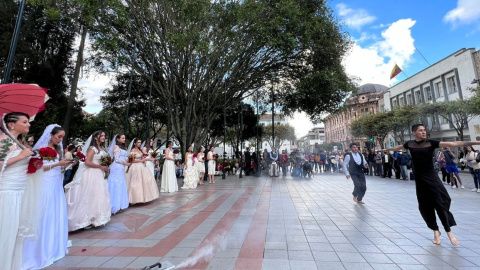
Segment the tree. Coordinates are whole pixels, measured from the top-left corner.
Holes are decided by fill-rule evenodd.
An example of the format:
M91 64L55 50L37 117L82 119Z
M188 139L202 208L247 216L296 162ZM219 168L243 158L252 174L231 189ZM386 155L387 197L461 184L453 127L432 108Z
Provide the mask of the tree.
M423 107L424 111L428 110L432 115L436 115L435 114L444 119L449 123L451 128L452 128L456 131L460 141L464 141L464 129L468 128L468 122L478 115L475 112L475 106L475 102L469 102L471 100L461 99L454 100L441 102L424 104Z
M263 127L263 132L262 141L264 141L268 142L270 147L272 148L274 147L278 149L282 146L284 142L289 141L295 141L296 139L295 131L294 127L287 123L283 124L284 123L275 123L275 142L273 141L272 126L271 124L265 125Z
M95 37L98 56L109 69L113 67L132 68L136 74L147 80L150 68L154 68L159 75L154 83L155 98L167 105L170 98L172 102L172 130L182 146L202 142L209 132L206 128L223 110L225 95L229 107L235 107L243 100L254 94L256 90L277 82L282 86L277 88L279 100L285 100L284 108L300 109L312 114L335 107L341 102L350 88L340 62L348 46L348 38L341 30L325 1L314 0L277 2L264 0L229 1L185 0L121 0L124 10L106 12L99 17L92 33ZM115 22L120 16L128 20L127 26ZM314 108L299 105L306 99ZM173 83L173 95L170 95L170 87ZM135 54L137 61L130 61Z
M354 120L350 125L351 131L353 136L359 138L374 138L383 146L386 138L393 128L392 121L393 116L394 118L394 113L390 112L383 112L385 113L380 113L368 115Z
M48 94L51 98L46 104L46 109L37 115L29 132L38 139L46 126L53 123L62 123L67 108L67 101L66 92L68 88L68 77L72 72L70 60L72 56L75 31L74 26L66 10L63 15L55 15L51 14L49 6L41 3L33 3L28 2L26 7L11 76L12 81L19 83L33 83L49 89ZM0 66L5 66L15 22L18 6L15 0L2 1L0 12ZM77 124L71 129L74 133L81 129L83 116L81 108L86 104L81 99L73 104L72 118Z

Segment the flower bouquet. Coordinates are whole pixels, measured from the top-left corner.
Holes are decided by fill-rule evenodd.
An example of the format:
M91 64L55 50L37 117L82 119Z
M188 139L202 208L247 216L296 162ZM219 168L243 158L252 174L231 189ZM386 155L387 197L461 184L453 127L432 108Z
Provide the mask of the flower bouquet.
M131 154L129 155L128 155L127 159L127 163L134 163L132 162L136 159L136 155L135 154ZM128 174L128 172L130 168L130 167L129 165L126 171Z
M34 157L32 157L29 162L27 170L27 174L33 174L39 169L43 167L43 162L42 158Z
M218 154L214 154L213 157L214 160L216 161L218 158L219 157Z
M197 156L197 154L193 154L192 159L193 164L195 164L195 159Z
M158 154L158 153L154 151L154 152L151 153L152 158L156 158Z
M85 162L86 158L86 157L83 153L79 151L80 152L77 152L75 156L76 156L76 159L80 161Z
M174 154L178 154L179 152L177 149L173 151Z
M109 167L113 162L113 161L112 157L108 154L107 154L101 157L101 165L104 166L105 166ZM109 175L109 171L108 169L105 173L104 179L107 179Z
M58 154L57 151L49 147L39 148L39 153L40 157L44 160L54 161L57 157Z

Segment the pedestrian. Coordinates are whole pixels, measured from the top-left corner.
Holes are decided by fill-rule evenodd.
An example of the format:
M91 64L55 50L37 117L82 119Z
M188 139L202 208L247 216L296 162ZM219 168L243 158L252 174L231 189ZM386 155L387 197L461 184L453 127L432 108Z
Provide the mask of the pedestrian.
M460 141L452 142L441 142L437 140L427 139L426 130L424 124L416 124L412 126L412 131L415 139L408 141L403 145L398 146L388 149L395 151L407 149L410 151L412 158L412 165L414 169L416 193L419 206L419 210L425 222L430 229L434 231L434 238L433 243L439 245L441 242L439 228L436 221L436 213L442 224L451 242L454 246L458 246L458 241L451 230L451 227L457 225L453 216L450 210L451 199L446 189L438 177L438 173L435 169L432 161L434 154L436 148L445 148L444 154L451 147L462 147L474 145L480 145L480 142L464 142Z
M442 180L444 184L446 184L450 185L450 176L446 171L446 164L443 152L441 151L439 151L438 158L437 157L438 169L441 171L442 175Z
M401 155L397 152L395 152L393 156L393 169L395 173L395 179L400 179L401 172L400 163L399 155Z
M376 168L376 164L375 157L376 157L374 149L371 149L369 154L368 155L369 173L370 176L372 176L374 171L374 168ZM375 171L375 175L377 175L379 173Z
M63 187L64 186L70 182L70 179L72 175L73 166L76 164L72 162L65 168L63 183ZM74 145L70 145L67 147L67 151L65 154L65 160L74 161L73 154L74 150L75 152L75 147Z
M155 179L158 183L160 175L160 161L157 159L155 162L154 173L155 171Z
M247 147L244 153L244 158L246 166L245 167L245 176L249 176L251 171L251 156L250 149L251 148Z
M383 174L382 178L387 178L385 177L391 178L392 176L392 166L393 158L388 151L384 151L384 153L382 157L383 170Z
M208 165L208 169L207 174L208 172L209 182L210 184L214 184L216 167L216 161L214 155L214 147L212 146L211 145L210 150L207 154Z
M444 155L446 163L446 170L449 175L450 173L450 177L452 184L452 188L458 188L458 181L460 184L460 186L463 190L464 188L463 184L459 175L458 167L454 161L455 159L455 155L450 148L451 147L444 147L443 150Z
M272 148L272 150L270 153L270 162L271 160L270 175L272 177L278 177L278 168L277 170L279 156L278 155L275 148Z
M282 174L284 177L287 176L287 170L288 160L288 156L285 149L284 151L283 149L282 153L280 163L282 170Z
M176 177L181 178L183 177L183 167L180 160L177 160L175 163L175 171Z
M398 151L399 156L398 154L397 160L398 160L402 178L407 181L409 180L407 165L410 160L410 158L408 154L403 152L404 151Z
M478 171L480 171L480 163L476 162L478 154L475 151L472 146L467 146L467 152L466 156L467 164L469 171L473 178L475 187L470 191L475 192L480 192L479 184L480 180L478 176Z
M382 167L383 167L382 162L382 155L381 150L377 150L377 153L375 157L375 175L381 177L383 172Z
M320 172L323 168L324 173L326 170L326 156L324 152L325 151L321 151L320 156L321 165L320 169L321 167Z
M359 153L357 145L355 143L351 143L350 148L352 152L346 155L344 161L343 165L343 169L347 179L351 178L354 184L354 189L352 193L353 197L353 201L360 204L364 204L363 199L366 192L366 181L365 177L364 168L368 168L368 164L363 154Z

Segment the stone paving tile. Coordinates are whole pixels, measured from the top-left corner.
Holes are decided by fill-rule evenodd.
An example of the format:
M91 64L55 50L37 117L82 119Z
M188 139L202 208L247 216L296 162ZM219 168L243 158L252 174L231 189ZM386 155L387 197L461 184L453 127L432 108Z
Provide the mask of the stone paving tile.
M426 227L419 213L415 195L414 181L401 181L367 176L368 191L365 197L366 205L357 205L351 201L352 183L341 174L323 173L310 179L274 178L229 177L225 180L218 179L216 184L203 186L193 190L182 190L173 194L162 194L158 201L142 206L134 206L115 216L107 226L71 234L73 245L68 256L54 264L51 268L122 268L137 269L165 259L177 265L191 256L192 252L215 234L215 228L219 222L228 221L231 227L223 236L211 245L222 245L208 256L200 269L246 269L250 270L267 269L356 269L480 269L480 208L480 196L467 190L447 190L452 198L452 211L458 224L453 230L460 242L460 247L452 247L445 234L441 236L442 246L436 246L431 243L432 232ZM177 235L173 245L157 243L173 234ZM131 229L122 222L135 224L139 220L143 226ZM240 201L243 206L235 208L233 220L227 216ZM158 252L163 253L164 257L144 257ZM250 245L256 249L255 254L248 252ZM197 216L202 217L203 222L193 222ZM188 226L188 233L182 233L182 226ZM263 242L259 243L257 234ZM219 204L213 205L220 198Z

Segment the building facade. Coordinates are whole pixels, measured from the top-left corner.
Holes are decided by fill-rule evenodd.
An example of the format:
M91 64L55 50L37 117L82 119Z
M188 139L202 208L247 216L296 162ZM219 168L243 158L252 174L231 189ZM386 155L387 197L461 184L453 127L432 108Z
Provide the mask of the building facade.
M359 143L360 147L363 148L368 147L367 143L369 143L368 138L357 138L352 136L350 129L350 123L354 120L362 117L368 115L383 111L384 103L384 94L389 88L385 86L377 84L367 84L360 86L356 94L347 99L345 109L341 112L329 115L324 119L325 127L325 143L341 143L343 148L344 149L348 149L349 144L353 142Z
M472 48L468 49L463 48L439 61L390 88L384 95L384 103L385 110L390 110L410 104L432 103L460 99L467 99L473 95L468 89L473 88L478 86L479 73L480 67L480 51L476 51ZM444 141L453 141L458 140L457 133L444 118L437 116L425 118L425 124L431 138L433 138ZM464 131L466 141L473 140L480 140L480 118L476 117L469 122L467 127ZM408 140L412 134L409 133L404 135L404 140ZM393 138L389 138L389 146L394 144Z

